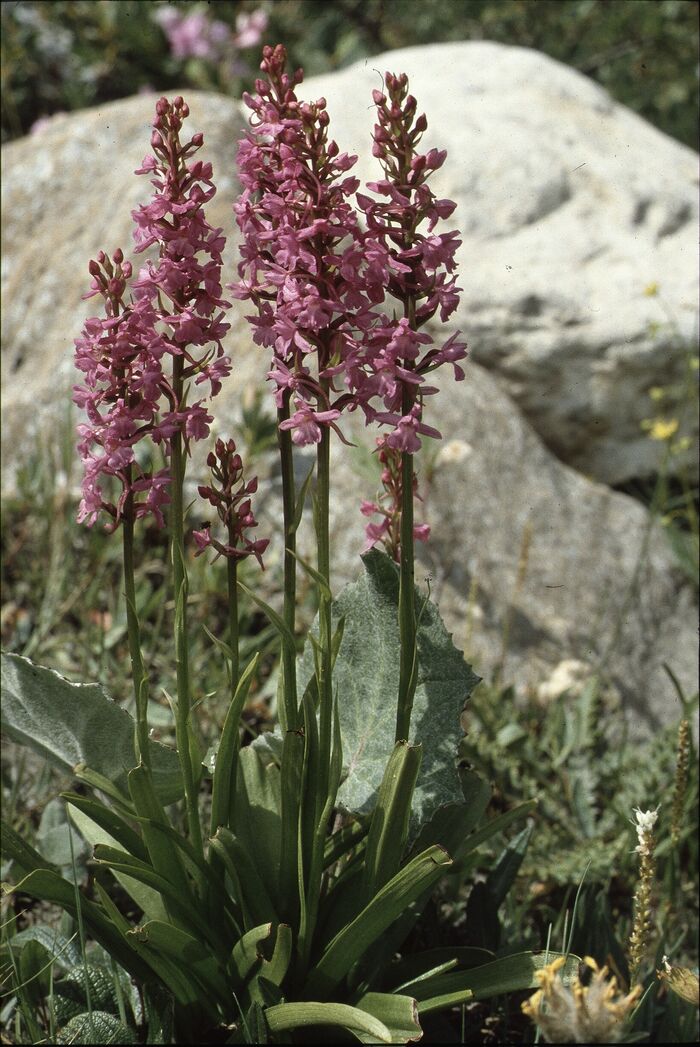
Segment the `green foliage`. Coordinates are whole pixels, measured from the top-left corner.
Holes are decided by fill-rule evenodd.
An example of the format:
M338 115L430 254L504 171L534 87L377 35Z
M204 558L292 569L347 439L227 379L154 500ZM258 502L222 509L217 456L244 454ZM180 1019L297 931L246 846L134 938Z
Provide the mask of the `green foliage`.
M99 685L72 684L54 672L35 665L25 658L10 654L2 656L2 727L18 743L27 745L68 773L80 764L101 775L119 790L126 786L125 769L132 765L135 725L130 715L108 697ZM164 802L174 802L182 793L179 765L174 752L152 741L151 746L155 784Z
M397 618L399 578L395 563L384 554L374 550L362 556L365 572L359 581L346 587L333 605L333 624L344 622L343 640L335 663L334 681L343 699L339 708L345 775L337 798L341 807L350 813L365 814L374 806L388 760L394 748L394 724L387 711L394 707L399 665L399 630ZM435 606L416 590L418 613L418 683L413 706L412 733L422 746L422 756L411 807L411 838L439 807L463 800L456 763L458 745L462 735L458 717L478 679L451 642ZM300 690L305 686L312 672L312 656L308 646L300 667Z
M136 1042L130 1032L117 1017L107 1012L94 1010L89 1013L81 1013L72 1018L59 1032L57 1038L57 1044L130 1044Z
M369 833L348 832L348 818L329 839L326 830L338 796L341 750L356 755L357 714L345 722L336 710L330 779L318 775L319 742L311 693L319 687L314 674L307 688L302 748L285 747L277 763L268 747L245 746L234 765L214 763L214 792L219 774L229 771L228 827L220 824L205 860L162 817L144 767L127 772L128 798L109 779L123 785L123 766L132 763L133 725L124 709L112 723L111 704L98 687L78 688L92 724L91 736L75 742L75 685L16 656L7 656L9 714L25 724L16 739L44 754L52 722L63 725L56 749L66 766L86 753L70 747L88 744L95 771L92 785L103 798L66 794L71 819L94 849L97 898L88 899L10 827L4 825L3 854L14 861L21 877L14 890L63 906L142 986L155 985L174 999L174 1035L178 1041L233 1021L244 1041L282 1038L292 1029L341 1025L366 1042L404 1042L418 1031L415 997L382 988L385 969L428 903L435 886L455 862L445 847L462 856L501 828L497 818L469 839L488 802L488 791L473 774L460 781L455 766L460 711L475 678L449 640L434 606L423 606L419 642L421 686L417 692L415 728L420 746L393 745L389 736L376 767L387 765L362 801L362 817L369 820ZM379 685L389 687L392 668L390 621L396 629L397 580L393 563L377 552L365 558L367 581L355 584L335 608L346 624L335 662L334 686L357 702L350 681L370 672L365 657L386 658L390 668L377 674ZM115 984L107 969L77 964L54 984L54 1017L61 1034L112 1042L137 1035L135 1018L115 1008ZM426 1014L472 995L532 986L533 960L512 960L505 983L495 967L492 987L471 965L466 983L456 970L449 982L423 983L421 997ZM295 862L299 877L295 897L283 872L283 827L289 816L280 785L291 758L302 768L300 803L293 811ZM451 782L444 796L420 783L420 748L432 751L427 723L443 723L442 747L431 753L429 784L447 774ZM110 872L145 914L136 926L113 902ZM40 949L28 968L39 999L48 988L38 979L45 953L40 941L27 939L21 950ZM502 900L518 864L500 862L492 879L495 902ZM416 777L431 801L418 803L417 842L410 850L409 817ZM63 811L47 818L44 836L65 826ZM368 709L380 697L367 694Z
M692 148L697 146L697 5L686 0L660 0L656 2L588 0L433 0L336 0L331 4L312 0L219 0L214 8L199 7L233 27L238 14L264 8L271 18L264 42L285 42L294 63L304 66L308 75L334 69L387 50L439 41L482 39L538 49L596 79L617 99ZM241 71L232 78L225 61L219 68L201 60L176 60L169 54L166 39L152 17L155 6L135 0L117 0L104 4L68 0L47 4L26 1L2 3L3 140L24 134L39 116L61 110L74 110L131 94L150 85L158 91L189 86L240 91L241 81L250 87L257 62L257 47L236 56ZM177 3L178 8L196 9L198 5Z

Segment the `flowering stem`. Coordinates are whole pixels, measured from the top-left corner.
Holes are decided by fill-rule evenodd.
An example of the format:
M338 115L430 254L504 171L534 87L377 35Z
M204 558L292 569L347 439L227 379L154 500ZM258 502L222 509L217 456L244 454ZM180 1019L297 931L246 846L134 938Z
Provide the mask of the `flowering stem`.
M395 741L408 740L411 715L416 686L416 664L417 654L414 575L414 516L413 509L414 487L413 454L403 450L401 463L402 475L402 499L400 533L399 631L400 635L400 659L399 690L397 707ZM404 381L402 393L402 415L409 415L414 404L414 393L410 384ZM416 329L415 308L415 297L409 296L403 309L412 329ZM407 359L404 363L406 370L411 368L411 361Z
M189 659L187 629L187 600L188 588L184 549L184 515L183 508L184 454L181 431L171 437L171 464L172 472L170 525L171 531L173 580L175 605L175 648L177 683L177 705L176 732L177 748L183 776L185 799L190 840L199 856L203 856L203 849L196 791L190 746L190 698ZM173 367L173 390L179 407L183 396L183 356L174 356Z
M235 696L239 678L240 667L239 660L239 631L238 608L237 573L238 560L232 556L227 558L227 576L229 623L229 642L231 653L231 673L230 692L232 702ZM233 546L236 537L234 525L230 523L229 530L229 543Z
M408 452L402 452L402 495L399 602L400 656L399 695L397 710L395 740L408 740L415 687L416 628L415 617L414 584L413 498L413 455Z
M317 455L316 523L318 570L327 586L326 590L320 592L319 620L320 657L319 701L319 733L321 768L319 803L322 810L327 797L331 748L333 702L332 697L331 639L332 633L330 587L329 487L330 483L330 429L323 425Z
M283 522L285 543L284 560L284 588L283 619L293 637L295 631L296 585L295 483L292 440L290 431L281 429L278 424L278 435L282 480ZM296 652L283 638L282 655L284 686L283 702L279 710L280 723L283 731L295 729L297 721ZM289 419L290 391L286 391L283 400L283 406L278 409L278 423Z
M136 708L135 750L137 758L150 771L150 752L148 740L147 706L148 702L148 677L144 666L141 648L140 625L136 609L133 548L134 539L133 496L130 491L126 499L122 521L123 557L128 639Z

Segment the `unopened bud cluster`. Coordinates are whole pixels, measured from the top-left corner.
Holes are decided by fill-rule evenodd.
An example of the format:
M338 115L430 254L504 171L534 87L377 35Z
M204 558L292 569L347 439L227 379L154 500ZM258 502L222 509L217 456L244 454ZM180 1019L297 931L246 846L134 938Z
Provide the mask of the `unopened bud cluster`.
M269 543L268 539L250 540L245 532L258 526L252 511L250 496L257 491L258 481L254 478L247 482L243 479L243 463L232 438L225 443L220 439L216 441L215 450L208 455L207 463L212 475L212 484L198 486L199 495L213 506L226 529L228 540L225 544L212 535L208 524L193 533L199 555L209 548L213 548L218 556L239 559L254 555L263 567L262 554Z

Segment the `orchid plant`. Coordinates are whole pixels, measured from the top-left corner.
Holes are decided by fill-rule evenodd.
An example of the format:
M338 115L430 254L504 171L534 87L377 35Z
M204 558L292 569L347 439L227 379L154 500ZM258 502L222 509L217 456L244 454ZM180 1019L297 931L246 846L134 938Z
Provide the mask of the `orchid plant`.
M139 991L130 1016L151 1042L300 1042L314 1026L326 1039L340 1028L361 1042L403 1043L421 1038L421 1016L478 998L536 985L535 972L557 954L497 957L484 949L445 949L409 956L401 949L441 877L468 868L468 854L533 807L528 802L478 828L491 791L479 777L456 767L460 711L478 679L453 645L434 606L414 584L414 539L427 540L428 526L414 523L415 457L423 438L441 436L423 417L427 398L438 393L426 377L446 363L460 381L467 348L457 333L435 339L425 326L436 317L446 322L458 304L455 257L458 233L436 231L456 205L435 196L428 182L446 153L418 148L427 124L403 76L386 75L384 91L376 91L373 148L383 177L360 190L350 157L330 137L326 101L300 101L301 71L288 73L284 47L264 48L260 79L245 100L252 117L237 154L242 193L234 208L243 239L233 296L251 303L252 340L269 352L283 485L284 597L280 615L237 577L239 561L250 556L262 567L268 539L252 537L256 488L232 439L218 439L207 460L212 479L198 490L219 521L192 531L195 556L212 552L227 563L229 626L217 643L227 662L227 711L211 768L204 767L197 736L188 659L188 556L183 484L191 446L208 438L214 399L232 368L221 343L228 326L221 279L224 236L205 219L205 206L215 193L212 165L197 158L203 135L183 139L188 107L181 97L157 102L151 150L135 173L152 177L151 202L133 212L136 251L156 250L136 274L120 249L90 261L91 295L102 298L103 314L89 319L76 343L76 364L83 377L74 398L88 418L79 428L84 477L79 520L121 530L130 658L136 714L134 721L96 686L75 685L14 655L4 659L10 733L67 767L85 789L63 794L72 823L94 850L92 888L80 890L6 825L3 844L18 881L7 889L54 902L76 917ZM169 531L174 627L176 752L154 741L148 730L150 675L142 644L134 578L134 527L147 515ZM375 433L384 494L360 507L370 521L360 579L333 599L329 531L329 496L332 441L343 436L344 415L358 410ZM279 727L242 747L240 721L259 658L240 664L237 596L242 589L260 605L280 634ZM299 656L296 575L303 569L318 592L318 617ZM294 539L313 478L316 566L300 559ZM315 470L297 490L292 445L316 446ZM141 914L134 922L114 900L115 880ZM149 467L148 442L163 454L163 468ZM210 792L207 832L203 797Z

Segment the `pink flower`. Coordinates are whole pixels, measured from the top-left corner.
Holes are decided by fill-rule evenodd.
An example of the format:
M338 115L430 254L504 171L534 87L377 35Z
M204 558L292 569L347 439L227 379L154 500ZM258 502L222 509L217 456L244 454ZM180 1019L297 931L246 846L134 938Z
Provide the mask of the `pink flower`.
M251 130L239 145L238 168L244 191L234 209L243 237L238 284L232 288L236 297L252 299L259 315L250 317L256 343L274 348L274 364L268 376L276 383L275 401L280 409L294 392L296 412L284 425L298 445L319 442L323 426L334 425L342 409L357 407L362 370L356 333L372 325L372 303L381 298L361 274L363 237L350 199L359 182L344 175L356 161L328 139L328 117L324 98L309 104L298 100L294 88L302 81L302 73L287 74L284 47L264 48L261 68L267 79L256 80L256 94L243 96L251 112ZM352 367L353 379L343 385L346 364ZM372 281L383 278L384 270L375 264Z
M446 362L452 363L456 380L465 374L456 362L466 356L466 346L455 333L440 349L435 348L431 335L417 333L437 311L444 322L459 304L455 273L455 253L460 244L458 232L433 233L438 221L452 214L454 202L436 199L428 185L430 174L444 163L447 152L431 148L425 155L417 152L417 145L428 124L424 115L417 116L417 102L408 92L408 77L385 74L386 93L375 89L373 96L377 109L373 152L382 164L384 177L366 186L375 196L357 193L358 205L365 215L369 235L375 240L375 250L386 252L391 261L386 280L389 294L401 303L404 315L387 340L386 320L367 332L367 338L374 351L367 370L374 370L374 379L368 379L367 389L383 400L386 411L368 410L369 419L396 426L388 438L389 446L412 454L421 447L420 435L437 435L420 421L424 397L437 390L422 384L419 377ZM406 414L406 393L413 404L410 413Z
M221 229L211 229L203 215L203 203L213 192L211 165L191 160L203 142L199 133L183 146L178 135L189 110L180 97L171 104L165 99L158 100L151 143L155 154L145 158L138 172L152 175L156 191L150 202L133 212L137 251L157 243L160 252L158 263L148 260L127 292L133 268L118 249L110 259L102 250L90 264L91 290L85 297L102 296L105 315L88 319L76 343L75 362L84 382L74 388L74 402L87 413L87 422L78 425L78 449L84 464L83 497L77 518L94 525L100 512L107 512L116 527L128 503L135 518L152 515L160 527L164 525L163 508L168 504L169 471L165 469L153 473L142 470L135 448L144 438L161 445L167 456L175 433L181 433L185 446L207 436L212 417L200 401L190 406L179 402L165 365L176 357L182 360L184 382L209 383L211 396L219 391L222 379L231 369L220 342L229 325L222 321L228 302L221 300ZM105 498L103 480L111 477L121 491L113 503Z
M382 467L381 478L383 489L375 502L361 501L360 508L362 515L369 517L379 515L381 518L379 522L370 521L365 527L366 543L363 551L367 551L380 541L388 552L398 563L400 559L400 542L403 486L401 456L400 451L390 445L386 436L377 438L377 448L379 461ZM413 532L415 540L426 541L430 533L429 524L414 524ZM413 475L413 495L418 496L416 475Z
M321 425L333 424L340 415L340 411L336 409L320 412L315 410L308 404L295 397L296 412L288 419L280 423L280 429L292 431L292 441L297 445L301 446L314 443L319 443L321 439Z
M159 6L154 13L153 18L163 29L174 57L181 59L192 57L201 58L213 61L218 61L232 42L232 35L228 26L219 20L211 21L203 11L196 10L186 14L171 5Z
M250 48L259 44L267 28L268 22L268 14L262 9L257 9L251 13L241 12L236 16L236 34L234 40L235 45L242 49Z

